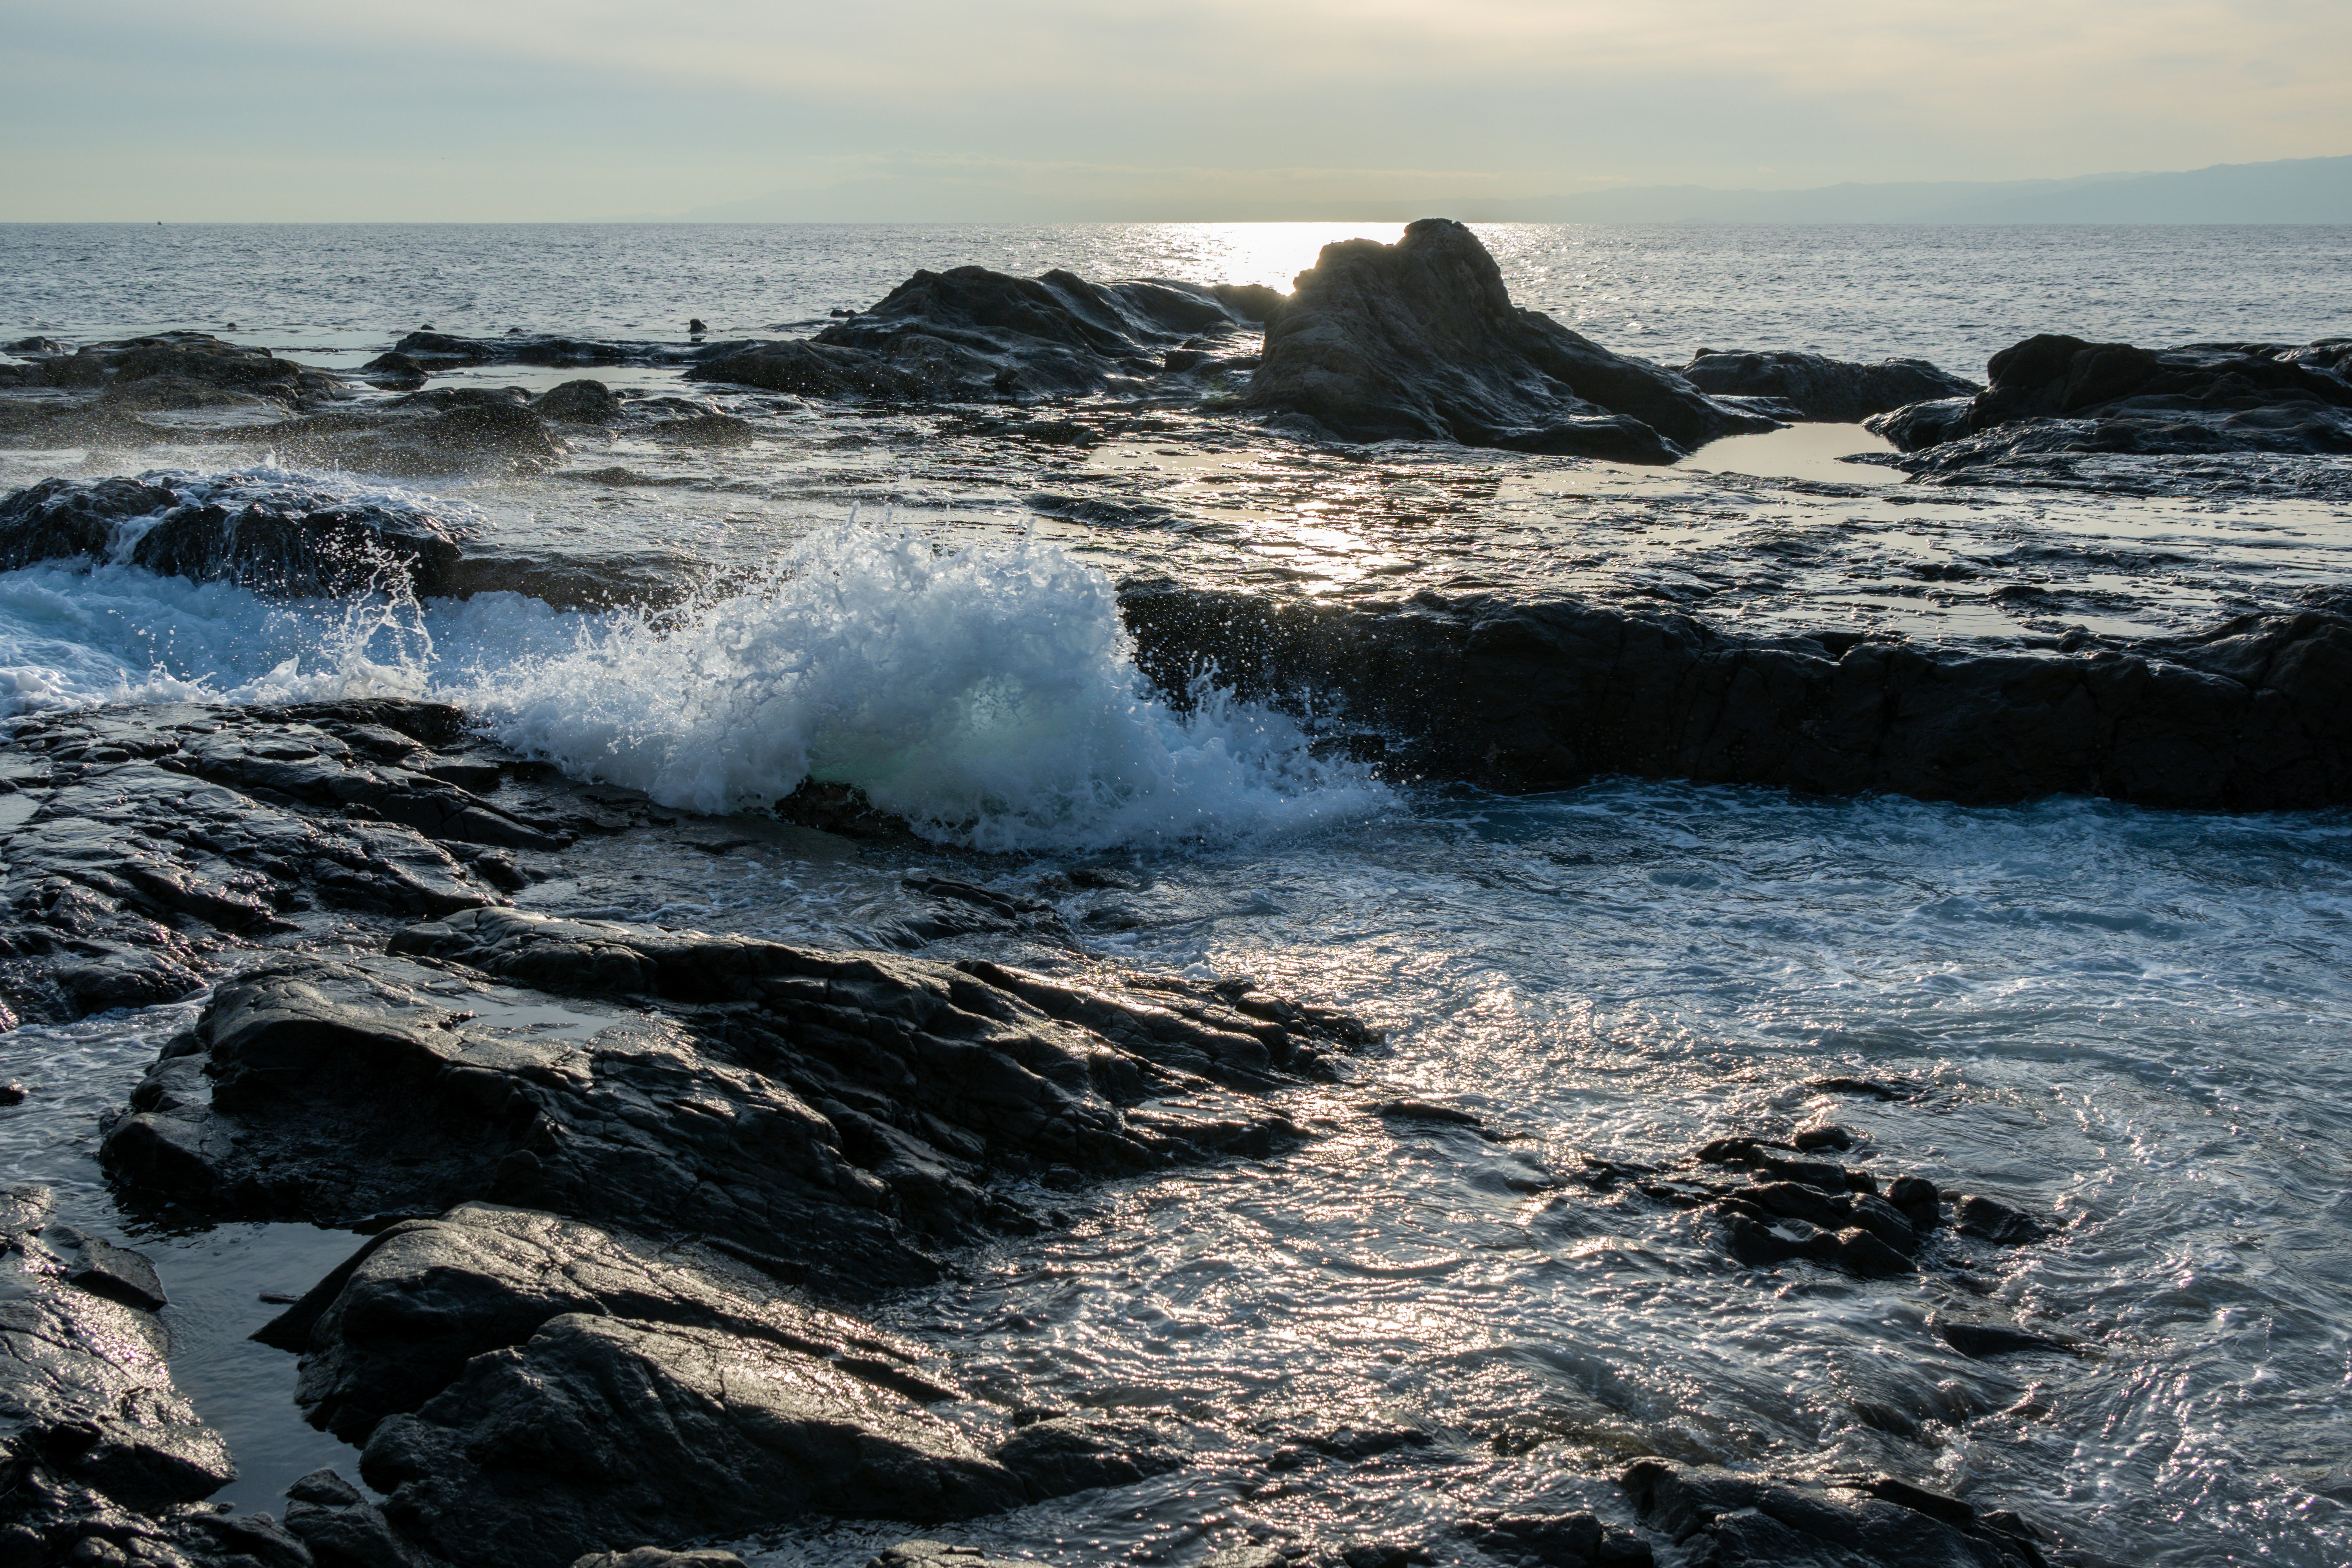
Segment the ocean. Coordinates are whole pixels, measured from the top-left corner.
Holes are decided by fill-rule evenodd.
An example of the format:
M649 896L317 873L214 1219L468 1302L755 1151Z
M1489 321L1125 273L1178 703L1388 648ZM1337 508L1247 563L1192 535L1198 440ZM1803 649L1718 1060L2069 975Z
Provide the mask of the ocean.
M859 786L929 842L802 856L754 837L692 885L608 866L519 892L525 909L854 945L881 921L893 881L930 868L1055 905L1097 961L1259 986L1354 1011L1385 1034L1330 1083L1282 1089L1300 1148L1058 1195L1067 1226L991 1245L948 1283L882 1300L876 1321L939 1347L1004 1403L1145 1414L1194 1434L1187 1468L928 1534L1055 1563L1198 1563L1233 1544L1429 1541L1443 1561L1485 1562L1448 1521L1573 1506L1629 1519L1610 1477L1643 1453L1779 1474L1887 1473L2026 1514L2079 1552L2132 1565L2352 1562L2352 816L2179 814L2069 797L1997 808L1625 780L1518 797L1387 776L1320 746L1290 716L1219 696L1214 668L1180 702L1140 680L1118 586L1151 579L1371 605L1429 587L1656 605L1741 630L1854 629L1985 648L2179 631L2352 589L2352 509L2315 500L2126 496L1904 485L1859 426L1811 426L1717 444L1664 470L1453 447L1318 448L1217 416L1160 411L1086 447L1028 442L938 411L848 410L679 381L676 369L483 366L436 384L543 389L587 374L646 396L691 395L751 424L724 447L583 436L551 471L469 477L311 470L198 421L114 446L0 447L0 487L164 469L425 506L464 531L463 593L290 600L83 559L0 573L0 715L148 701L424 696L458 703L503 744L715 826L760 815L810 776ZM0 229L0 341L194 329L349 371L415 328L664 339L798 334L874 301L919 267L1286 284L1326 241L1397 226L1134 225L1045 227L18 226ZM1678 364L1699 346L1920 357L1979 379L1989 354L2037 331L2148 344L2351 334L2352 229L1479 226L1517 298L1618 350ZM174 1372L245 1468L224 1499L268 1510L296 1474L355 1458L292 1408L293 1359L242 1337L349 1250L350 1236L285 1224L163 1231L121 1211L96 1165L98 1126L202 999L14 1031L0 1056L34 1095L0 1113L0 1180L49 1183L77 1224L148 1249L173 1291ZM1967 1277L1758 1276L1709 1249L1691 1214L1601 1203L1560 1173L1828 1116L1897 1167L2044 1215L2058 1239L1988 1257ZM849 1521L740 1544L753 1563L860 1563L908 1529ZM1382 1436L1361 1462L1268 1485L1261 1446L1306 1428ZM1989 1360L1959 1354L1931 1325L1992 1310L2081 1349ZM1380 1113L1400 1100L1456 1107L1480 1124ZM1078 860L1120 869L1091 889L1059 875ZM1836 1080L1900 1085L1905 1099L1852 1098Z

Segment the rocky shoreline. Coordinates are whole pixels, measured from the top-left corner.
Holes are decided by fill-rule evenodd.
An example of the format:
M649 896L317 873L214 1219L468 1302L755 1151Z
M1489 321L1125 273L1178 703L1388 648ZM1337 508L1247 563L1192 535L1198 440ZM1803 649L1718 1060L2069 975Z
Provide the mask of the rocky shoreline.
M717 1546L828 1516L930 1528L1188 1470L1199 1443L1178 1418L1027 1405L860 1313L955 1272L992 1240L1066 1226L1065 1202L1149 1173L1273 1159L1326 1134L1289 1097L1317 1084L1391 1126L1502 1143L1507 1136L1457 1106L1378 1090L1352 1063L1377 1037L1360 1020L1234 980L1159 974L1093 956L1047 903L945 876L906 877L868 942L779 940L520 907L635 836L686 861L726 848L651 802L488 743L454 707L388 699L263 707L161 703L21 717L0 746L0 1023L53 1023L202 998L106 1127L101 1158L122 1211L161 1227L291 1220L352 1231L352 1251L257 1336L295 1358L301 1417L360 1449L355 1473L304 1476L277 1518L210 1507L236 1458L173 1383L161 1310L173 1284L139 1254L62 1224L38 1187L0 1191L0 1568L141 1563L165 1568L728 1568ZM713 447L751 439L756 416L829 405L1166 405L1339 449L1402 440L1662 465L1722 437L1870 416L1925 484L2080 483L2084 462L2316 463L2306 495L2340 481L2352 394L2343 343L2144 350L2037 337L1994 359L1984 389L1923 363L1705 351L1681 371L1616 354L1511 302L1493 260L1462 226L1427 221L1395 246L1333 246L1292 292L929 271L808 340L674 345L417 333L341 378L191 332L109 344L18 343L0 393L0 437L14 440L268 439L294 460L410 473L547 470L585 429ZM1137 581L1120 597L1139 668L1180 703L1200 678L1304 719L1319 745L1403 780L1550 791L1609 773L1990 804L2074 793L2171 809L2297 811L2352 802L2352 620L2328 606L2244 615L2195 637L2128 640L2074 632L2029 651L1925 648L1852 632L1748 636L1678 615L1474 591L1335 605ZM2097 1344L1972 1302L1990 1258L2066 1241L2060 1219L1917 1174L1919 1158L1821 1115L1675 1149L1513 1163L1528 1202L1654 1223L1658 1247L1769 1290L1801 1279L1917 1281L1948 1305L1895 1331L1968 1359L2095 1357ZM1423 1535L1318 1547L1330 1568L1391 1568L1464 1551L1513 1565L2093 1565L2027 1517L1879 1473L1817 1475L1783 1461L1738 1473L1636 1450L1614 1467L1604 1510L1433 1511ZM0 569L65 560L133 565L278 596L458 592L464 524L423 504L362 501L292 479L156 473L34 485L0 500ZM1219 1432L1269 1494L1435 1447L1425 1432ZM790 401L729 407L572 380L534 395L428 384L452 367L657 367ZM854 792L810 788L777 812L835 854L904 837ZM916 1539L881 1552L877 1568L990 1568L977 1550ZM1915 1085L1839 1078L1804 1093L1909 1104ZM1279 1568L1306 1552L1266 1543L1210 1556L1213 1568ZM1080 887L1117 875L1068 857L1038 875ZM1520 1439L1507 1426L1469 1435L1497 1453Z

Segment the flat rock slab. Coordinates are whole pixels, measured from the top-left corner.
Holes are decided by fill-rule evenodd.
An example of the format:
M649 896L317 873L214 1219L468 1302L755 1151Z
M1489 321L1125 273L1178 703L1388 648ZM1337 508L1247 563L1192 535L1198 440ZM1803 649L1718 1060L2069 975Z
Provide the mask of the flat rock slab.
M527 1568L563 1568L584 1553L646 1541L747 1532L812 1510L926 1521L993 1512L1024 1501L1026 1493L1008 1471L981 1455L957 1427L818 1358L774 1342L707 1329L571 1313L547 1321L520 1347L475 1357L454 1384L416 1411L383 1421L364 1450L362 1476L390 1495L383 1510L396 1529L454 1562Z
M788 1300L774 1279L705 1246L658 1242L630 1233L536 1212L469 1203L435 1219L404 1222L379 1233L257 1338L302 1355L296 1397L313 1423L352 1443L362 1443L386 1415L414 1411L453 1383L475 1356L522 1344L545 1323L563 1315L606 1316L712 1329L767 1342L825 1362L846 1375L919 1404L960 1397L947 1373L918 1349L856 1321Z
M935 1277L939 1249L1033 1223L1026 1209L991 1186L998 1174L1129 1173L1225 1151L1262 1154L1299 1134L1254 1090L1315 1065L1318 1050L1362 1037L1346 1019L1168 981L1151 992L1084 988L984 963L958 965L478 909L404 931L393 948L416 963L342 963L306 958L271 963L219 985L184 1050L161 1058L103 1145L107 1168L131 1188L206 1217L291 1217L350 1225L377 1215L432 1214L473 1198L527 1205L629 1228L700 1234L789 1277L855 1295ZM495 1010L449 1007L453 972L596 1002L561 1031L501 1025Z

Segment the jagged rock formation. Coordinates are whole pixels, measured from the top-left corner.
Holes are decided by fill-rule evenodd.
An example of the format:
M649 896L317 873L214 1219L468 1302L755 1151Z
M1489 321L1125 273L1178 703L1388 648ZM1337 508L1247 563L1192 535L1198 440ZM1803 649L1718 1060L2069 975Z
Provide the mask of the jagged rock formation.
M409 928L392 945L439 967L293 959L268 963L220 986L183 1052L161 1059L104 1143L107 1168L129 1185L197 1215L355 1222L373 1214L432 1213L472 1198L526 1204L611 1225L708 1235L783 1274L849 1296L933 1277L938 1251L1032 1221L987 1181L1003 1172L1128 1173L1225 1150L1261 1152L1297 1134L1283 1116L1244 1092L1313 1064L1318 1048L1349 1034L1346 1021L1177 984L1142 995L1086 989L982 963L950 965L694 933L676 934L488 909ZM450 965L542 992L614 1001L585 1040L478 1024L429 1000Z
M13 570L42 561L79 556L97 562L119 561L200 581L230 581L277 595L341 595L386 585L387 576L421 596L446 593L459 552L455 528L417 498L376 497L362 500L272 479L156 470L136 478L83 481L49 479L0 499L0 570Z
M1301 416L1348 440L1439 440L1641 462L1671 462L1685 450L1725 435L1776 428L1776 420L1715 401L1674 371L1611 353L1540 313L1514 307L1494 259L1467 228L1447 219L1412 223L1395 246L1357 239L1326 247L1267 331L1263 358L1242 403L1244 407Z
M1874 363L1840 361L1818 354L1790 351L1721 351L1701 348L1680 372L1695 387L1712 395L1772 399L1806 421L1852 423L1908 405L1945 398L1968 398L1982 389L1921 359L1891 359Z
M749 385L824 398L859 396L898 400L1006 401L1089 394L1191 364L1171 364L1170 353L1210 353L1274 307L1260 289L1200 287L1153 280L1099 285L1058 268L1035 279L1015 278L976 266L919 271L873 307L829 326L812 340L758 344L709 359L687 374L692 378Z
M24 1017L64 1021L103 1007L152 1005L194 993L233 942L295 931L329 912L411 920L497 901L520 880L506 851L558 846L593 826L574 816L556 820L492 803L478 791L499 789L500 768L436 750L462 742L462 715L436 704L360 701L294 709L228 711L179 704L23 720L0 761L0 1001Z
M1990 385L1969 400L1940 398L1897 409L1868 423L1911 457L1903 466L1925 479L1970 481L1981 477L2095 488L2132 488L2129 477L2085 477L2080 459L2310 458L2352 455L2352 340L2333 339L2305 346L2250 343L2198 344L2157 351L2047 334L2026 340L1992 356Z
M1384 732L1398 768L1519 789L1564 787L1602 773L1768 784L1831 794L1882 789L1926 798L1985 804L2073 792L2163 806L2263 810L2325 806L2352 800L2352 620L2328 612L2242 616L2201 636L2072 653L1976 653L1831 635L1771 640L1734 636L1679 616L1631 614L1570 601L1536 603L1428 595L1383 609L1324 606L1206 591L1143 589L1123 604L1145 673L1174 694L1205 658L1246 698L1313 706L1327 721Z

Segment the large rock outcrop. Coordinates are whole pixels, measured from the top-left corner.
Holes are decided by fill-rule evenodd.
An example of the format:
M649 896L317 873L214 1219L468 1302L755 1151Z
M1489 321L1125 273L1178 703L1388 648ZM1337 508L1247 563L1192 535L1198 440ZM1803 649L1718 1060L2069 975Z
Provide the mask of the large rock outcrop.
M1972 471L2042 468L2057 482L2079 481L2070 458L2210 458L2239 454L2289 459L2352 455L2352 340L2335 339L2303 346L2254 343L2193 344L2159 351L2044 333L2004 349L1990 361L1990 384L1968 401L1941 397L1895 410L1868 423L1914 458L1903 466L1927 478L1969 477Z
M1268 330L1262 359L1242 404L1250 408L1305 416L1347 440L1436 440L1643 462L1668 462L1712 438L1777 427L1776 420L1717 402L1674 371L1612 353L1538 312L1515 307L1494 259L1467 227L1448 219L1413 222L1394 246L1360 238L1325 247Z
M1101 285L1057 268L1034 279L1015 278L976 266L919 271L874 307L829 326L812 340L756 344L713 357L688 372L688 377L828 398L860 396L897 400L998 401L1083 395L1159 375L1169 367L1169 351L1218 345L1271 308L1257 290L1209 288L1152 280Z
M1808 422L1853 423L1911 405L1940 399L1969 397L1983 389L1920 358L1890 359L1874 363L1842 361L1813 353L1790 351L1721 351L1701 348L1680 373L1698 389L1713 395L1770 399Z
M850 1297L934 1277L940 1251L1033 1221L991 1178L1017 1173L1125 1173L1223 1151L1266 1152L1297 1131L1251 1090L1313 1065L1318 1047L1352 1035L1346 1021L1177 983L1143 994L1074 985L981 962L956 965L479 909L405 931L393 951L434 963L277 959L218 986L191 1037L160 1060L103 1144L107 1168L130 1187L204 1217L299 1217L340 1225L488 1198L638 1229L705 1235L772 1269ZM492 1000L449 1008L451 971L583 1000L572 1027L554 1034L504 1024Z
M337 493L265 474L205 474L159 469L131 479L77 481L53 478L0 498L0 571L65 557L121 562L200 581L229 581L274 595L340 595L397 584L423 596L446 593L459 553L456 526L422 497Z
M1428 594L1384 609L1325 606L1210 591L1139 590L1123 604L1144 670L1171 694L1207 659L1245 697L1312 708L1326 720L1386 732L1400 769L1523 789L1565 787L1601 773L1770 784L1826 794L1879 790L1966 803L2003 802L2060 793L2102 795L2147 805L2260 810L2326 806L2352 801L2352 619L2323 611L2240 617L2201 636L2063 654L1925 648L1852 635L1770 639L1739 637L1680 616L1624 613L1570 600L1532 603Z

